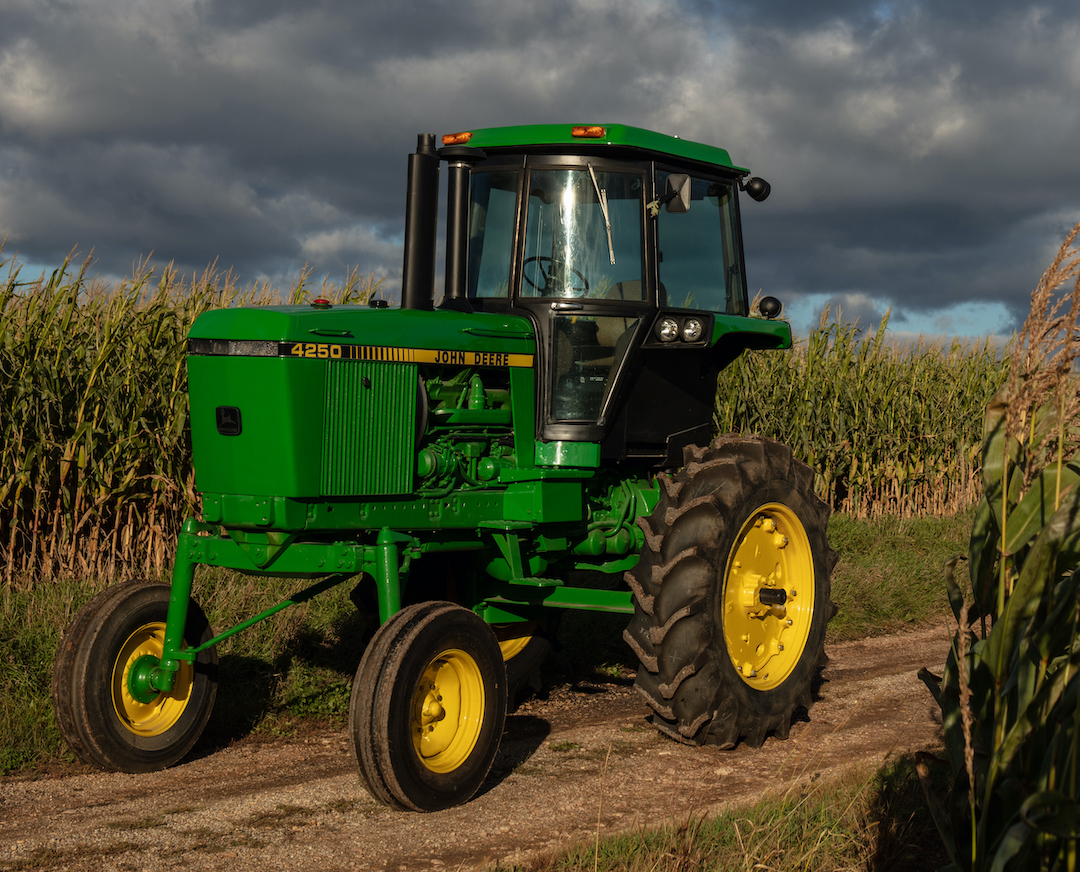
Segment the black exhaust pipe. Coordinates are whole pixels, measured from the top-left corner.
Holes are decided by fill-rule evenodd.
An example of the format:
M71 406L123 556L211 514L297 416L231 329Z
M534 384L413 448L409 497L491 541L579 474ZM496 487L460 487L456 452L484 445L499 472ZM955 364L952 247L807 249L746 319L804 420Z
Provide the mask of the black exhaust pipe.
M402 308L432 310L434 306L435 250L437 233L439 178L439 157L434 147L435 134L418 134L417 152L408 156L408 168L403 271L402 280Z

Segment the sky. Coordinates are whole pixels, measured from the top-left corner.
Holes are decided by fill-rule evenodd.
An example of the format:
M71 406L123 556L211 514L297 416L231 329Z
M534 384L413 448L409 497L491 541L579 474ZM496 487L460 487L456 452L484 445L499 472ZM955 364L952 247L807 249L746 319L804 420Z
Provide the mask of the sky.
M773 186L767 202L742 201L749 290L780 297L797 331L809 329L825 306L871 328L888 309L890 329L900 334L1008 335L1023 322L1034 287L1080 211L1080 9L1075 2L783 0L398 0L394 3L325 0L0 0L0 235L26 271L52 269L75 249L103 276L125 276L147 255L158 269L169 263L190 276L215 262L245 283L268 279L287 288L307 263L315 276L340 280L352 266L384 278L387 289L400 284L406 160L419 134L526 123L625 123L720 146Z

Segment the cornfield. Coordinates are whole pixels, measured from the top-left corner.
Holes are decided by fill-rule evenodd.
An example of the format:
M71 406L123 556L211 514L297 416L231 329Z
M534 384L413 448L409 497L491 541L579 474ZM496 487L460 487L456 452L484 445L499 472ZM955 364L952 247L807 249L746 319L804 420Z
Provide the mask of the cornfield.
M76 270L69 259L58 269L33 281L19 281L19 266L10 260L0 291L0 562L8 585L64 575L115 577L121 572L161 574L171 563L171 550L182 519L197 510L188 426L184 356L186 332L196 316L209 308L285 301L298 302L317 294L342 303L368 300L379 282L354 270L343 284L312 285L307 269L284 294L265 284L240 288L231 275L211 270L187 280L168 267L158 274L145 263L137 265L130 278L111 286L86 278L87 262ZM823 323L791 353L752 353L723 373L718 392L716 423L721 432L755 432L785 441L817 470L819 493L837 509L858 515L952 513L972 506L979 496L978 465L981 409L1004 379L1006 364L993 348L955 345L947 351L926 345L897 350L884 339L884 326L867 338L853 326Z
M816 472L816 490L834 509L858 517L893 515L901 517L954 515L973 506L980 496L979 463L984 405L1006 380L1009 357L987 341L979 346L955 341L947 348L925 341L898 347L887 338L885 317L875 332L866 336L856 325L830 320L826 311L818 328L790 352L750 352L720 375L714 420L720 432L754 432L789 444Z
M159 572L171 562L171 548L183 519L197 506L187 418L185 343L188 328L200 312L222 306L301 300L310 295L310 271L305 269L286 296L264 283L241 289L230 274L220 275L213 268L187 282L168 267L157 278L147 263L137 265L131 278L110 287L86 277L89 259L73 272L70 259L48 276L21 283L18 264L7 260L7 278L0 287L0 561L7 581L75 574L113 576L120 568ZM378 283L354 270L342 286L324 281L319 294L338 301L367 300Z

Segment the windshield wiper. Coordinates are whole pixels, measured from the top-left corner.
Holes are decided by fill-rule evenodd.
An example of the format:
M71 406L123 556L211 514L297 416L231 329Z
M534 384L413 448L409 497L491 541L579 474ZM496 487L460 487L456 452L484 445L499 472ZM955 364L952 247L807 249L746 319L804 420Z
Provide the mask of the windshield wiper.
M615 265L616 261L612 243L611 228L606 193L606 189L600 188L594 171L591 164L587 164L590 176L598 197L599 202L605 222L610 261L611 265Z

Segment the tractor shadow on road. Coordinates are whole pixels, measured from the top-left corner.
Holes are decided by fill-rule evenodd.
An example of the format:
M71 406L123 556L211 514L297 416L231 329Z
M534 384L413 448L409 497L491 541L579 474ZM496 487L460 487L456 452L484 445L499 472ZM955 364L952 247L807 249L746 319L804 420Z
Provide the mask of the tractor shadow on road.
M508 714L500 747L488 776L476 795L480 796L497 786L532 757L543 744L551 732L551 724L544 718L526 714Z

